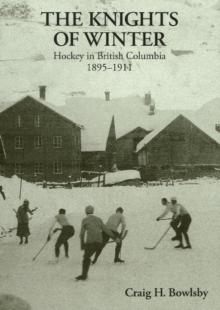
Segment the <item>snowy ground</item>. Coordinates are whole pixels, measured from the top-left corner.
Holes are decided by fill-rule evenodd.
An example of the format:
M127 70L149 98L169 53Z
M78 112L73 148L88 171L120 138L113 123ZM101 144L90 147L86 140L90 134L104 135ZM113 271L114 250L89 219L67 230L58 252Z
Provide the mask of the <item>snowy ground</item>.
M167 186L157 186L145 188L127 187L71 189L43 189L27 183L23 183L22 199L29 198L32 207L39 206L38 210L30 222L31 234L30 243L26 246L19 246L15 233L10 237L0 239L0 293L11 293L27 300L32 306L34 310L63 310L78 309L82 310L121 309L150 309L188 310L219 309L219 288L220 284L219 269L219 244L220 200L219 181L207 179L198 181L199 184ZM106 220L116 207L122 206L125 210L129 233L123 244L122 257L127 262L123 265L117 265L113 264L114 244L108 245L96 265L91 267L88 281L81 283L74 281L75 277L81 273L81 265L82 253L79 248L79 240L78 236L81 220L84 216L84 207L89 204L93 204L96 210L96 214ZM180 250L172 248L175 244L169 240L174 234L170 231L155 251L143 250L144 246L153 246L168 226L168 221L155 222L155 218L162 212L163 208L160 204L160 198L164 196L170 197L174 195L186 206L193 218L190 233L193 250ZM53 258L54 237L36 261L32 261L33 257L45 241L51 219L60 207L66 208L72 222L76 229L76 235L70 240L70 256L68 260L62 257L58 265L52 265L47 262ZM139 290L151 290L162 287L166 290L170 288L185 290L191 287L209 291L208 295L205 300L197 297L176 298L160 297L147 300L143 297L135 298L126 297L124 291L130 287ZM7 228L17 226L12 208L18 208L19 181L16 177L10 180L1 178L0 182L4 187L7 197L6 201L1 200L1 213L0 224Z

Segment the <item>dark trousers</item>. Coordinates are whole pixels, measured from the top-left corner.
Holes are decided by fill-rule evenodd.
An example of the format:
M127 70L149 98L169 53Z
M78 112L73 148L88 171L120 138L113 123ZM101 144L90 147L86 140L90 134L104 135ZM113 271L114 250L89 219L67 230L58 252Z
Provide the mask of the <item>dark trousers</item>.
M176 234L177 237L178 235L178 226L180 222L181 218L180 216L176 216L178 217L174 219L174 217L170 223L171 228L172 227Z
M73 226L69 225L65 226L63 226L62 230L56 242L55 247L55 256L58 257L59 257L61 244L62 245L64 245L65 255L67 258L68 256L68 250L69 248L68 243L68 239L72 237L74 235L75 231Z
M190 243L188 233L187 233L192 220L191 221L191 216L189 214L185 214L181 216L180 220L180 224L178 228L177 229L177 235L180 242L182 245L182 234L184 237L187 245L190 246Z
M110 238L109 234L108 236L104 231L103 233L103 242L100 248L96 251L95 256L93 262L96 262L99 256L104 248L108 242ZM122 241L118 243L116 243L115 252L115 259L116 261L119 257L121 250L122 245ZM115 231L110 231L114 234L115 238L119 238L121 237L119 233Z
M99 250L102 245L103 244L95 242L93 243L87 243L85 246L84 255L82 265L82 276L86 278L87 278L88 273L91 261L91 257L95 252Z

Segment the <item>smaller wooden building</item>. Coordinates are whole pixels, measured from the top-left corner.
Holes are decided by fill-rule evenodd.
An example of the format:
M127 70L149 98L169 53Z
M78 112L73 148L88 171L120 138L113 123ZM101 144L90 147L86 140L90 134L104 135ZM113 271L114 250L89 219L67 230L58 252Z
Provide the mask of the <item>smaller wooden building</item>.
M174 166L215 165L220 165L220 147L219 143L220 139L217 135L203 131L200 125L196 124L186 117L180 114L181 115L175 117L147 135L137 146L138 162L140 167L176 168Z
M138 157L136 152L136 148L138 144L150 131L145 130L144 128L138 127L117 139L116 144L116 157L117 167L120 169L129 169L134 168L138 166Z

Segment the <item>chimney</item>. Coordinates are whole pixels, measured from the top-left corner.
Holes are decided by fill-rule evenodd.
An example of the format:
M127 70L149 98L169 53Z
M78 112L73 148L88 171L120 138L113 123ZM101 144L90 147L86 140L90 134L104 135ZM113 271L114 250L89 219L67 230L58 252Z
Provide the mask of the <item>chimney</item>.
M110 91L105 91L105 99L106 101L110 101Z
M40 99L45 100L46 98L46 86L39 86L39 93Z
M151 115L154 115L155 113L155 104L153 103L151 103L149 107L149 113L147 114Z
M151 93L149 92L150 93L146 93L145 96L145 105L150 106L151 104Z
M218 132L220 132L220 124L218 123L219 124L215 124L215 130Z

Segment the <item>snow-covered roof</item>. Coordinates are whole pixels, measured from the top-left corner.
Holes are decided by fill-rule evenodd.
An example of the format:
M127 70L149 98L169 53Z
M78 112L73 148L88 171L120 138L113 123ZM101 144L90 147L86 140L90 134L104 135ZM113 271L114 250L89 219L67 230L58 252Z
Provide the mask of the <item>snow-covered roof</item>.
M189 113L188 115L178 114L174 115L167 120L164 120L161 125L150 133L143 139L139 142L136 148L136 152L138 152L163 130L172 122L178 117L181 115L187 119L191 122L202 131L217 143L220 144L220 133L215 130L215 125L209 126L211 125L201 121L197 115Z
M220 123L220 98L216 98L206 103L199 109L193 114L191 115L190 120L198 127L218 143L220 143L220 132L216 131L215 125Z
M136 96L127 97L112 99L109 101L99 98L75 97L68 99L64 106L57 107L57 109L61 114L66 115L84 126L84 130L82 130L82 151L105 151L107 139L113 115L115 120L116 137L117 139L138 127L141 127L147 131L151 131L159 126L161 123L172 115L176 115L177 112L172 110L155 110L155 115L149 115L149 106L146 106L144 102L144 97ZM155 104L154 100L151 101Z
M73 100L69 100L66 105L57 107L57 111L83 125L84 128L81 132L81 143L83 152L100 151L105 151L107 139L110 127L111 122L113 115L107 104L103 104L102 100L94 98L91 99L80 97Z
M144 97L134 95L120 98L114 98L108 101L102 98L79 96L74 96L67 99L65 105L57 106L51 104L44 100L31 96L33 98L44 105L75 123L84 126L81 132L82 152L105 151L111 122L113 115L115 120L116 138L118 139L138 127L152 132L145 137L137 146L137 152L166 126L180 114L184 115L203 131L218 143L220 143L220 134L215 129L215 124L220 122L220 99L218 98L206 104L195 113L191 111L163 110L158 110L156 104L155 106L155 115L149 115L149 106L146 105ZM0 112L14 104L15 101L0 105ZM152 99L153 105L156 102Z
M33 99L46 107L50 110L62 117L66 119L68 121L73 123L78 127L82 128L82 126L78 124L71 119L67 116L63 115L57 111L56 106L53 105L45 100L38 98L32 95L26 95L22 97L13 102L10 101L1 103L0 106L0 113L6 110L25 99L29 97Z
M59 107L61 113L84 125L84 130L82 130L82 151L105 151L107 139L112 118L114 116L115 121L116 137L118 139L138 127L139 127L152 132L145 137L146 141L144 143L155 136L179 115L182 114L197 126L197 127L208 135L218 143L220 143L220 134L215 129L215 124L218 116L220 121L220 99L217 99L212 102L215 108L208 121L204 119L210 114L206 112L201 112L201 115L205 115L203 118L197 114L199 113L188 110L158 110L156 104L155 107L155 115L149 115L149 106L146 106L144 102L144 97L138 96L127 96L129 97L118 98L114 98L109 101L100 98L74 97L68 100L67 101L66 105ZM207 109L210 109L210 104L207 104ZM142 140L139 144L141 147ZM153 104L155 104L153 99L152 100Z
M164 120L162 124L150 133L143 138L137 145L136 150L136 152L138 152L145 146L155 137L169 125L172 121L178 117L178 115L175 115L171 117L170 116L169 120Z

